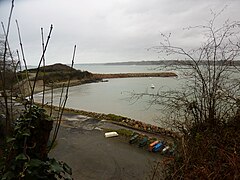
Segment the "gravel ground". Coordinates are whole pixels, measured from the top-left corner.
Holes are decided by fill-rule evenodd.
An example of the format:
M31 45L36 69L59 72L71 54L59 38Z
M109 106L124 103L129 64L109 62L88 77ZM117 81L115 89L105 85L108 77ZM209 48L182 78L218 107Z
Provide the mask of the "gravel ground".
M111 138L104 138L104 132L100 130L104 123L100 121L80 116L74 116L70 117L68 116L69 123L64 123L65 125L61 126L58 136L57 142L57 146L50 152L50 156L67 163L73 169L73 178L77 180L86 180L90 179L103 180L114 179L112 180L146 179L150 179L154 165L163 158L159 153L151 153L141 148L139 148L135 145L130 145L127 138L122 136Z

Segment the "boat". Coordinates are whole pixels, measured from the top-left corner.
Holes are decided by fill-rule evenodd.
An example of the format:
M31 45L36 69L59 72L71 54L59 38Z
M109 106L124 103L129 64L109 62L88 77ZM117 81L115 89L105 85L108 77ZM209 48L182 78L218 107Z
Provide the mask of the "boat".
M153 89L156 87L152 84L151 87Z
M105 137L108 138L113 137L117 137L118 135L118 133L116 132L107 132L106 134L105 132Z
M170 148L169 146L165 146L167 147L163 148L162 153L164 154L168 153L168 152Z
M160 142L157 140L153 142L149 145L149 151L152 151L153 147Z
M157 152L161 150L163 147L164 149L164 144L165 143L161 142L157 144L153 147L152 152Z
M144 147L146 144L147 146L148 138L149 137L144 137L140 142L138 146L140 147Z
M109 80L105 79L107 80L104 79L100 81L103 82L109 82Z
M139 135L138 134L134 134L129 141L130 144L133 144L137 142L138 140Z

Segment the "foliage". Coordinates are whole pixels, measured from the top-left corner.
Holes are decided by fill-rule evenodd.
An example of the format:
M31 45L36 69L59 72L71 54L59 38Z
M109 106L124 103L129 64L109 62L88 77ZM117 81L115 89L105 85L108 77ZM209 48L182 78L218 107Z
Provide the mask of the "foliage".
M219 126L214 129L210 129L206 127L196 133L189 136L185 136L182 146L179 146L177 156L166 164L165 165L165 171L167 176L166 179L240 179L240 173L239 169L240 165L240 146L239 148L240 140L240 133L239 118L238 121L235 121L230 124L227 124Z
M39 76L38 76L37 80L43 80L43 78L46 84L57 82L61 82L66 81L70 78L72 79L76 79L81 80L85 78L91 78L91 77L90 73L86 72L79 71L75 70L74 72L48 72L43 75L44 74L40 72Z
M128 137L132 136L133 132L133 131L126 129L117 129L116 132L121 135Z
M15 75L16 66L17 62L16 61L13 57L13 52L9 52L11 51L8 49L7 49L4 61L4 57L5 41L0 35L0 69L1 71L0 76L1 74L0 83L0 90L3 90L3 84L7 90L11 88L13 84L17 82L17 79ZM3 76L3 71L5 71L4 74ZM4 78L6 79L3 79Z
M49 136L53 126L53 122L50 117L45 112L45 110L33 105L34 103L33 96L41 64L43 63L43 70L45 66L45 55L53 28L52 24L45 42L44 44L44 37L43 28L41 28L42 42L42 52L38 67L36 71L34 80L30 82L30 77L28 74L27 65L24 53L23 44L21 38L20 30L17 19L16 22L22 59L26 70L24 73L17 73L17 68L20 64L21 59L18 50L17 51L18 59L17 64L14 58L8 41L12 14L14 7L14 0L12 0L10 12L8 19L6 30L3 22L2 25L4 36L3 40L0 40L0 86L2 98L0 99L1 103L0 109L4 116L4 125L1 118L1 129L4 129L4 136L0 136L0 179L70 179L71 169L66 163L61 162L48 158L49 147L47 145L49 140ZM25 92L20 87L19 79L23 79L22 84L28 83L30 97L29 99L25 99L21 107L25 106L25 111L17 115L13 113L19 110L19 108L14 106L15 102L15 98L13 98L14 90L18 89L17 94L22 99L26 96ZM56 139L61 121L62 114L68 97L68 90L70 82L70 76L69 76L66 90L65 97L59 107L58 116L55 122L54 136L52 142L53 145ZM74 62L76 47L75 45L74 50L71 69L72 69ZM43 88L43 95L45 92L45 82ZM44 98L43 96L42 108L44 104ZM5 137L9 135L9 139Z
M77 70L73 68L63 64L58 63L58 64L51 65L42 67L39 68L38 76L36 80L44 80L45 84L48 84L56 82L61 82L68 81L70 77L73 81L73 79L82 80L89 80L93 79L93 75L90 72L86 71ZM37 69L29 69L28 72L31 73L36 73L37 71ZM17 74L20 74L18 75L25 74L26 70L23 71Z
M201 37L204 42L198 47L190 50L171 44L170 35L162 34L163 40L160 45L152 48L158 52L172 59L179 58L179 64L169 68L177 70L180 74L179 75L184 82L181 87L175 90L159 90L157 94L141 93L137 94L133 92L133 97L137 99L145 95L151 97L151 104L161 104L166 115L166 121L164 123L172 129L177 130L185 134L189 133L192 127L198 127L199 125L207 123L208 125L213 127L219 124L231 121L235 116L239 108L240 86L239 75L240 69L234 65L240 56L240 44L239 39L240 31L240 22L236 21L232 22L228 20L218 27L217 20L221 13L217 14L213 13L213 17L207 24L188 28L188 30L199 30L196 32L202 32Z
M167 123L173 128L178 130L183 133L182 141L179 143L177 156L170 162L167 175L167 178L172 179L238 179L240 176L239 170L240 154L240 150L237 144L239 144L239 112L240 106L239 102L240 92L240 83L238 78L240 70L233 64L240 56L239 32L240 28L240 22L235 22L226 21L220 26L216 25L217 17L221 14L213 14L213 18L205 25L197 26L192 29L199 28L203 31L203 36L205 41L199 48L187 51L180 47L172 46L168 36L163 35L165 41L157 49L162 53L167 53L167 55L178 55L192 62L187 64L183 63L179 66L184 68L186 80L183 88L177 91L164 92L158 100L162 100L166 106L169 119Z
M45 115L45 110L40 108L36 106L30 106L20 117L16 122L14 129L13 135L11 138L7 138L6 143L8 146L6 147L4 156L1 158L0 175L1 179L59 179L71 179L70 175L71 173L71 168L65 163L57 161L54 159L48 159L48 149L47 145L50 132L52 128L52 121L49 116Z
M115 121L121 121L127 118L117 115L113 114L108 114L107 117L112 120Z
M173 130L178 131L182 134L182 138L178 143L178 151L173 159L168 162L166 177L170 179L240 179L239 167L240 157L239 140L240 86L239 75L240 69L236 65L240 57L240 21L226 21L220 25L218 21L222 11L219 13L212 13L212 19L206 24L187 28L187 30L197 30L198 35L202 38L203 42L199 47L192 49L188 49L174 45L170 41L171 35L162 34L163 39L159 46L151 48L169 59L175 59L174 63L178 62L178 64L170 68L178 71L180 76L184 81L181 87L176 90L159 90L157 94L141 93L137 94L133 92L133 98L138 99L144 96L149 96L151 104L161 104L163 111L166 115L165 119L160 122ZM169 66L169 60L167 65Z

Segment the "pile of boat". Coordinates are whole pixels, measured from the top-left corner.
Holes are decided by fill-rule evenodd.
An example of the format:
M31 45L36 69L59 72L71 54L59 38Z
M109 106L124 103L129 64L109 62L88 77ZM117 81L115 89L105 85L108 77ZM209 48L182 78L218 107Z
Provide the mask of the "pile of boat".
M151 152L160 152L164 155L174 155L174 152L176 148L175 144L174 146L168 145L168 143L164 141L157 140L150 143L150 141L148 137L146 136L141 136L137 133L134 133L131 137L129 141L130 144L137 144L138 142L138 147L143 147L148 146L148 150ZM117 137L118 135L118 133L116 132L109 132L105 133L105 135L106 138Z
M154 141L149 144L149 140L147 136L142 137L141 138L139 134L133 134L129 141L130 145L131 144L139 143L138 144L139 147L143 147L148 145L148 150L151 152L160 152L165 155L173 155L174 153L175 147L171 147L167 142L158 140Z

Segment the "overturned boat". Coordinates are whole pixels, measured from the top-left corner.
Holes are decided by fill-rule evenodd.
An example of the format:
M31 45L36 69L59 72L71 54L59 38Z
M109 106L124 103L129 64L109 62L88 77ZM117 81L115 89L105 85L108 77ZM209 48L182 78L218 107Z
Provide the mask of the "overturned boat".
M141 147L142 147L146 146L148 141L148 137L144 137L140 142L138 146Z
M118 133L116 132L107 132L106 134L105 132L105 137L108 138L113 137L117 137L118 135Z
M161 142L157 144L153 147L152 152L157 152L163 149L164 147L164 143L162 140Z
M149 151L152 151L153 147L160 142L157 140L153 142L149 145Z
M136 143L138 140L139 135L137 134L135 134L130 138L129 143L131 144Z

